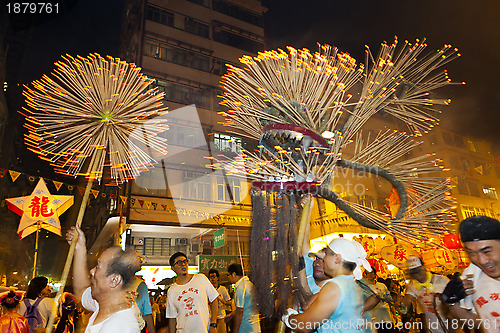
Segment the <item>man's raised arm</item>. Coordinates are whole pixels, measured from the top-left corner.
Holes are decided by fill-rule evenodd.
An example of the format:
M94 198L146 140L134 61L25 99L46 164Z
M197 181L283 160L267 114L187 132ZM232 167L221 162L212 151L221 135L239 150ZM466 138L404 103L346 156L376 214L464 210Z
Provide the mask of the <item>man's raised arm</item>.
M84 234L82 230L77 226L72 226L66 234L66 239L70 245L73 237L78 237L75 249L73 263L73 286L75 295L77 299L81 299L82 294L85 289L90 286L89 271L87 265L87 257L86 242Z

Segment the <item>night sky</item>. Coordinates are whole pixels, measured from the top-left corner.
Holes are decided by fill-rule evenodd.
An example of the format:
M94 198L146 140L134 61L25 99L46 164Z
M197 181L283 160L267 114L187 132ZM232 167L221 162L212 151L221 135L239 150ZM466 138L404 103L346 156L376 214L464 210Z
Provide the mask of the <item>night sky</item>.
M369 45L374 54L382 41L393 42L395 34L401 42L405 40L413 41L417 38L427 38L428 50L432 51L446 44L451 44L458 49L463 56L445 66L454 82L466 81L466 85L453 86L445 91L452 99L452 105L444 108L441 118L441 125L448 129L500 143L499 124L500 126L500 96L499 89L500 67L498 59L500 48L500 1L496 0L431 0L410 1L398 0L376 1L357 0L345 1L323 0L311 1L289 0L265 0L262 4L269 9L266 15L266 48L275 48L290 45L298 48L305 47L316 51L316 42L325 43L338 47L340 51L349 53L359 61L364 61L364 44Z
M445 97L452 97L452 105L444 109L441 125L446 128L478 137L500 142L497 126L500 122L500 95L497 91L499 87L500 68L498 60L500 40L500 0L432 0L410 1L395 0L379 1L354 0L348 1L320 0L309 1L293 0L264 0L262 4L269 9L265 16L266 48L271 49L290 45L299 48L306 47L315 51L317 42L335 45L341 51L349 53L359 61L364 61L364 45L368 44L375 54L382 41L392 42L396 34L400 41L426 37L429 45L428 51L435 50L445 44L451 44L459 49L462 57L447 65L451 78L456 82L466 81L466 86L459 85L447 88ZM20 71L23 81L31 81L52 70L54 62L60 59L60 55L66 53L85 56L92 52L117 56L123 11L123 0L65 0L65 13L52 20L35 26L29 46L32 51L26 58Z

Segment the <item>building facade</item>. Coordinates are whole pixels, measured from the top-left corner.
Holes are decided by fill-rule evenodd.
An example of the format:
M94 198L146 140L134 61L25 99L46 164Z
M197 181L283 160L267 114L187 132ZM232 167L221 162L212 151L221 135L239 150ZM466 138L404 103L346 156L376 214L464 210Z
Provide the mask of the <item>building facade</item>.
M228 133L222 123L223 117L217 113L223 109L219 102L222 90L219 86L219 80L226 70L226 64L238 65L238 58L244 55L254 55L264 48L263 14L265 9L258 0L179 0L173 1L144 0L127 2L122 37L121 58L139 65L143 73L154 80L154 85L165 94L164 102L169 108L169 130L165 134L168 140L169 153L156 168L143 174L131 184L128 214L129 234L127 238L130 244L145 256L146 264L164 264L170 255L178 251L187 253L192 265L197 254L234 255L238 249L248 253L248 246L251 209L246 182L212 170L210 157L221 153L236 154L243 143L241 138ZM213 250L213 230L226 227L226 246Z

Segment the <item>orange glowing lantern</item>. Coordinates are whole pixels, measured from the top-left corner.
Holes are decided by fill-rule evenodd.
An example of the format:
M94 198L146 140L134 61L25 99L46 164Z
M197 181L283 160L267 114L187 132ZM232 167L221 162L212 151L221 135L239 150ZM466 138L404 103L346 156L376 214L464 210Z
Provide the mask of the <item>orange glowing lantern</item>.
M450 251L449 250L440 248L435 251L434 255L437 262L441 265L448 269L453 269L457 267L459 262L459 260L456 255L455 255Z
M410 256L418 256L418 252L408 247L401 244L393 244L395 245L385 247L381 249L381 255L383 259L396 266L401 269L406 269L407 265L407 261Z
M426 267L431 270L441 266L449 270L453 269L457 267L459 262L458 256L457 256L447 249L440 248L436 250L429 250L422 253L422 259Z
M449 249L461 249L462 247L458 233L453 233L455 234L448 234L443 237L443 242L445 246Z

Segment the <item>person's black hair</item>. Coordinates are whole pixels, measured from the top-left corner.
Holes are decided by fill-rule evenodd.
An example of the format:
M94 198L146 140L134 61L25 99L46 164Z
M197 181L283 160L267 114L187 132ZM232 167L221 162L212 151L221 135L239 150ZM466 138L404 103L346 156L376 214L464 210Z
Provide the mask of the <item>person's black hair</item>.
M175 253L171 256L169 260L170 266L174 266L175 262L175 259L179 257L184 256L186 258L187 258L186 254L185 254L182 252L177 252Z
M343 261L343 268L344 268L350 271L351 272L352 272L356 269L357 265L356 263L347 261Z
M116 249L116 254L113 256L108 264L108 267L106 272L107 276L114 274L118 274L122 277L123 283L122 289L126 288L131 283L136 272L140 270L140 264L137 258L136 254L134 250L128 250L124 251L118 247L112 247Z
M29 284L28 289L25 296L26 298L36 300L34 299L38 298L43 289L48 285L48 281L47 277L39 276L32 279Z
M221 277L220 276L219 271L215 269L210 269L208 273L209 277L212 273L216 274L217 278Z
M236 273L237 276L243 276L243 272L242 267L240 264L234 263L228 267L228 272L230 276L232 273Z
M2 299L1 306L4 308L9 311L11 311L13 310L19 305L20 299L14 291L11 291Z

